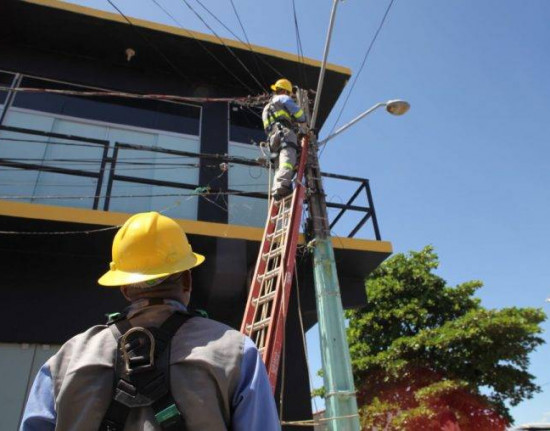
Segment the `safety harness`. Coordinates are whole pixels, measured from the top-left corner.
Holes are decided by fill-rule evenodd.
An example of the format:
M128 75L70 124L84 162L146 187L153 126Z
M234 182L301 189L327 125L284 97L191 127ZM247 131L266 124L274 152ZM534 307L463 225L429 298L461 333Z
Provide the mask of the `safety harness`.
M170 352L171 340L180 327L191 318L199 314L176 311L164 321L160 327L154 328L133 327L127 317L127 313L116 313L109 316L108 326L117 341L113 398L100 426L99 431L122 431L132 409L150 406L153 410L157 421L162 430L171 431L186 431L185 419L178 410L170 389ZM164 304L163 300L149 300L149 305Z

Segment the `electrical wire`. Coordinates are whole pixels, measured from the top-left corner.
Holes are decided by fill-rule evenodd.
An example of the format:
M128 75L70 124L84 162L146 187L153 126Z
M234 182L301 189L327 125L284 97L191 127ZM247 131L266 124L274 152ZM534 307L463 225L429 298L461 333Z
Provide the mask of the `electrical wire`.
M226 66L224 62L217 57L209 48L190 31L185 28L175 17L156 0L152 0L154 4L156 4L175 24L187 33L189 37L193 38L201 47L206 52L219 64L221 65L223 69L227 71L235 80L249 91L253 92L254 90L239 78L231 69Z
M309 366L308 353L307 343L305 330L305 326L303 320L301 302L300 295L301 297L298 275L296 270L295 273L295 279L297 294L297 300L298 314L301 332L304 352L307 371L310 382L313 382L313 376L311 370ZM313 401L316 411L318 411L318 407L314 396ZM296 259L295 261L295 268L296 266Z
M263 85L249 69L242 61L226 43L223 40L215 31L204 19L190 4L187 0L182 0L185 4L195 15L214 35L218 40L228 51L246 71L252 78L262 91L266 90Z
M238 164L249 165L252 163L259 166L265 166L266 162L261 160L256 160L243 157L234 156L230 156L226 154L204 153L196 153L192 155L176 155L171 157L175 159L179 157L183 159L193 159L197 158L202 159L210 159L219 160L225 162L232 162ZM94 149L103 150L102 146L87 144L79 144L67 142L61 142L49 141L6 138L0 136L0 142L4 140L9 141L42 144L68 145L89 147ZM156 153L160 153L164 150L169 151L173 150L162 147L154 147L138 145L130 148L123 148L119 147L119 151L148 151ZM218 165L206 165L209 167L220 166ZM157 160L162 158L162 156L153 159ZM123 160L131 160L129 157ZM17 158L9 160L18 160ZM151 164L156 164L155 162L151 162ZM20 134L24 132L16 132ZM57 138L61 140L65 138ZM151 158L143 158L147 160ZM70 139L68 136L66 139ZM137 161L140 158L136 158Z
M245 44L245 42L213 13L199 0L195 0L205 11L221 25L234 37L241 43ZM265 59L255 51L246 36L246 31L245 33L243 29L246 38L249 49L254 56L260 60L280 77L284 75L269 62ZM237 15L237 19L240 21L238 14ZM258 70L260 70L258 66ZM242 28L242 22L241 25Z
M144 94L115 91L81 91L43 88L23 87L13 88L4 86L0 86L0 91L7 91L31 93L46 93L68 95L72 95L80 97L120 97L140 99L145 99L158 100L170 102L193 102L197 103L216 102L230 102L244 105L257 106L263 105L270 96L265 92L255 96L231 97L217 98L207 97L193 97L162 94Z
M303 81L306 87L309 87L306 70L305 69L305 65L303 49L300 33L298 20L297 15L295 0L292 0L293 14L294 23L296 40L297 48L297 54L301 65L300 69L302 74Z
M93 148L99 150L103 150L102 144L90 144L67 142L55 142L47 140L43 140L23 139L17 138L1 137L0 135L0 141L17 142L31 143L44 144L55 144L63 146L67 146L84 147Z
M254 52L252 48L251 44L244 26L242 22L239 14L233 0L230 0L231 5L235 15L238 21L243 33L248 46L250 50L253 54L253 58L257 69L259 73L265 89L266 86L266 81L262 73L258 63L257 57ZM200 3L201 3L200 0L195 0Z
M0 195L0 199L10 200L33 199L42 199L51 200L60 199L79 200L100 198L134 198L157 197L173 197L206 196L212 196L220 194L227 195L245 195L249 192L243 191L210 191L196 192L194 191L190 193L173 193L151 194L123 195L46 195L42 196L36 195ZM171 186L163 186L167 188Z
M61 172L57 172L49 170L52 168L66 169L53 165L45 165L30 165L38 167L35 169L31 169L21 168L17 166L8 167L0 168L0 172L29 172L30 170L38 172L44 172L56 174L76 175L71 173ZM155 168L145 167L140 168L138 167L131 168L126 168L116 169L117 172L122 171L126 172L141 171L150 171ZM191 167L161 167L157 170L196 169L201 166L193 166ZM96 173L108 171L112 168L107 167L103 168L98 168L93 171L89 169L87 170L81 168L82 172L89 173ZM19 171L13 171L13 169L22 169ZM135 177L138 178L143 178L141 177ZM1 167L1 161L0 164Z
M340 119L350 97L353 91L359 77L365 65L367 60L378 37L385 23L389 13L395 1L396 0L390 0L380 23L366 51L361 64L358 71L355 75L353 82L349 90L345 100L335 121L331 130L327 136L332 135ZM324 148L320 151L319 157L323 154Z
M72 235L83 234L87 235L93 233L105 232L108 231L118 229L124 225L120 224L119 225L111 226L103 228L83 230L73 231L0 231L0 235L10 235L33 236L39 236L62 235ZM181 205L181 201L177 201L176 203L155 211L162 214L168 211Z
M181 77L185 79L188 83L193 84L189 77L182 72L153 42L131 22L131 21L115 4L112 0L106 0L126 21L130 26L134 32L135 32L164 59L165 62Z

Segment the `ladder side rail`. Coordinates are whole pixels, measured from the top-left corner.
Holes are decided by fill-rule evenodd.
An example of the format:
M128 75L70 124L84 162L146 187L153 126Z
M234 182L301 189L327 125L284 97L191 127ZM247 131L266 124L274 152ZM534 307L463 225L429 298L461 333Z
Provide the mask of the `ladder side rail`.
M290 240L290 233L292 229L292 223L297 193L296 190L290 198L285 198L281 200L281 214L285 214L287 217L282 216L279 222L281 225L281 230L284 232L282 244L283 249L282 254L278 256L279 264L277 274L277 281L275 293L271 306L271 321L266 333L266 339L265 344L266 348L264 352L264 362L268 370L272 348L272 339L277 317L279 315L278 310L280 309L281 287L286 273L285 266L286 261L285 257L288 253Z
M308 153L309 140L307 136L302 138L302 150L296 178L296 189L293 197L291 218L288 235L288 239L284 255L284 272L280 287L277 291L276 299L273 306L273 319L269 329L268 338L266 344L265 360L268 375L273 391L275 391L277 380L283 344L286 319L295 266L295 260L297 249L301 219L305 194L305 188L303 180Z
M262 287L263 281L258 279L258 275L263 274L264 273L268 262L262 259L262 254L270 250L271 243L268 239L269 235L275 230L275 223L272 222L272 218L278 209L274 204L272 199L269 209L263 236L258 255L249 293L240 331L240 332L251 337L253 331L247 332L247 325L251 325L253 322L255 314L259 307L253 305L253 298L259 296Z
M261 257L266 263L265 271L257 277L262 277L262 283L258 296L255 296L253 304L257 307L253 321L253 327L258 324L258 320L267 323L261 326L259 333L254 333L253 341L260 341L258 345L262 350L262 358L265 363L267 349L268 335L274 313L274 300L279 290L280 281L283 274L283 253L286 246L286 236L287 226L286 219L291 209L284 200L278 203L278 211L272 213L276 214L271 219L274 224L273 234L280 233L277 239L273 238ZM269 258L269 256L273 250L280 250L280 252ZM269 296L270 300L259 301Z

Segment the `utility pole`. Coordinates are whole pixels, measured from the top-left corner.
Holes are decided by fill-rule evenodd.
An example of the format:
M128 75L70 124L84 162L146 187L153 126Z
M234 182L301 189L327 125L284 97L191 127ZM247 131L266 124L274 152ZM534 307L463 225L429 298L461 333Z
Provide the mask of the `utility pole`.
M360 429L357 404L349 351L346 334L345 321L328 219L325 196L319 164L317 140L311 136L310 141L308 163L306 167L306 178L308 189L308 199L309 219L312 232L314 279L324 379L327 427L332 431L356 431ZM306 90L298 90L298 102L309 118L309 102Z
M313 232L313 255L314 279L324 379L326 409L325 414L326 423L330 431L359 431L360 427L357 404L349 351L346 334L345 321L327 213L325 196L319 164L317 139L313 137L310 141L308 164L306 168L306 179L309 191L308 203L309 215ZM334 0L331 12L313 111L311 115L310 127L315 129L322 91L324 78L337 7L339 0ZM298 96L302 108L309 114L309 101L306 93L302 91Z

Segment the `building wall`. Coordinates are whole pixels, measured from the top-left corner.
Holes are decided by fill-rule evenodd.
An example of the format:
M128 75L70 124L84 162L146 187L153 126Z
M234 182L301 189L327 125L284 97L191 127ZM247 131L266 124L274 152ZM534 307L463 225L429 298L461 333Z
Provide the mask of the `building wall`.
M14 430L18 429L25 403L35 375L44 362L51 356L56 353L60 346L56 346L40 344L12 344L0 343L0 369L2 372L3 383L0 387L0 430Z
M245 142L249 136L258 137L258 131L242 125L243 113L235 120L228 113L227 103L207 104L208 110L199 105L134 99L103 97L81 97L59 94L3 92L0 96L0 125L106 141L107 150L104 154L104 146L47 136L42 137L0 129L0 198L53 205L109 210L130 213L153 210L184 219L213 221L252 226L263 226L265 220L256 210L265 208L266 200L235 195L211 194L199 196L196 188L233 189L237 192L266 191L268 174L264 168L230 164L227 173L220 168L219 162L171 153L172 150L195 154L226 154L253 159L262 156L258 146L242 142L229 142L230 135ZM98 91L91 87L84 87L0 70L0 85L16 87L47 88L61 90ZM68 168L101 175L97 178L44 171L43 167ZM3 160L37 165L35 169L6 166ZM119 144L131 144L140 148L125 148ZM116 175L120 178L110 182L111 175Z

